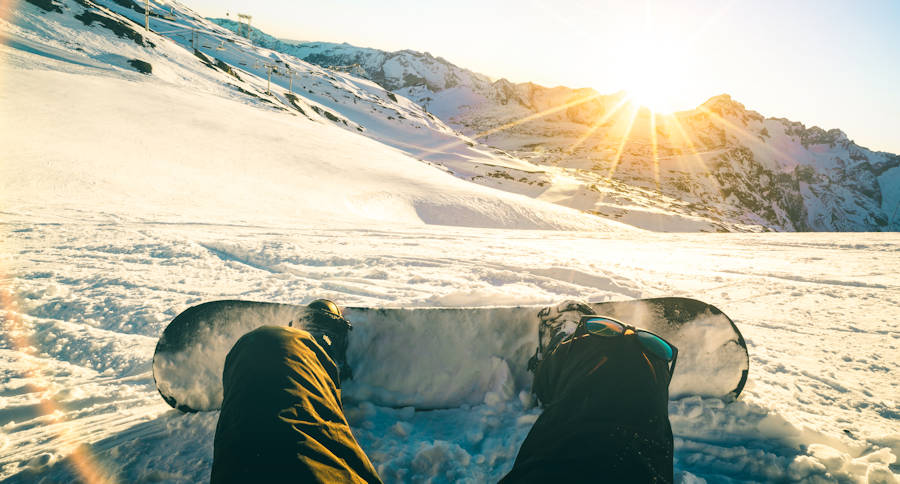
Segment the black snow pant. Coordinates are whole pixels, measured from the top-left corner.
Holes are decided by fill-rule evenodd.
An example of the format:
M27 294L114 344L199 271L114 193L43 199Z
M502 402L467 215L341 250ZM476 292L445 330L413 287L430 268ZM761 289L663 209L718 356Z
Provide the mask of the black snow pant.
M224 398L215 436L211 483L267 482L382 482L353 436L342 411L338 374L335 364L306 331L283 327L262 327L242 337L227 356L223 377ZM633 340L611 346L608 339L588 336L562 345L539 365L535 378L535 392L546 407L522 445L514 465L502 482L672 482L672 436L667 413L667 376L665 369L623 351Z
M502 483L588 482L593 483L671 483L673 479L673 438L668 415L668 392L669 376L666 362L645 355L634 335L618 338L608 338L592 335L586 335L562 344L540 363L536 371L533 388L544 408L521 446L512 470L503 478Z

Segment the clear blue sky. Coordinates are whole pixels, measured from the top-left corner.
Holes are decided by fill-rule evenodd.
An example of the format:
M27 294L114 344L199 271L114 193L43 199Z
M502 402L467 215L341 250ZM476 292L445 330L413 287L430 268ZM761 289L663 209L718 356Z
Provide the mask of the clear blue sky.
M639 90L661 109L690 109L716 94L726 93L763 115L787 118L827 129L839 128L864 147L900 153L900 0L827 1L797 0L782 1L702 0L659 1L503 0L459 0L447 3L416 0L338 0L311 2L213 0L181 0L204 16L224 17L226 12L252 14L254 26L273 35L290 39L341 42L389 50L410 49L429 52L461 66L497 78L574 87L593 87L604 94L621 90Z

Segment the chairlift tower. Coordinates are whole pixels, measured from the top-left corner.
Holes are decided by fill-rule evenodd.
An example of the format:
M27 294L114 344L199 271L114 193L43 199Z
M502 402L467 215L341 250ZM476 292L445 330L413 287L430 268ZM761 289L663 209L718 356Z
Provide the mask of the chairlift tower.
M257 59L252 66L256 69L265 69L267 74L267 87L266 94L271 95L271 76L273 72L278 73L277 66L266 62L259 63L261 62Z
M289 78L289 92L293 95L293 81L295 77L295 73L288 63L284 63L284 72L277 72L285 77Z
M252 18L252 16L248 14L238 14L239 22L239 27L238 34L243 36L249 39L250 31L250 25ZM246 33L243 32L246 28Z
M264 66L267 72L267 89L266 94L271 95L271 77L273 72L279 75L278 67L275 65L267 63L263 63Z

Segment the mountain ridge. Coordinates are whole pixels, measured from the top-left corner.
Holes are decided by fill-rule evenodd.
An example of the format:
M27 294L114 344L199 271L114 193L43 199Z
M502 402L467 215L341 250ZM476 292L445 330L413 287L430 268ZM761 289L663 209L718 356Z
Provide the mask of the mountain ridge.
M704 230L853 231L900 231L900 156L859 146L844 132L781 118L763 116L725 94L714 95L694 109L677 112L665 117L652 115L627 99L627 93L601 94L590 88L547 87L492 78L457 66L440 57L408 49L392 52L325 42L310 42L280 46L298 57L324 67L356 67L355 73L413 101L465 135L542 167L557 176L573 179L567 194L534 189L535 180L522 180L515 174L494 172L492 184L503 178L502 189L516 191L649 228L655 228L653 210L676 211L684 217L706 219ZM249 36L254 42L271 47L274 38L256 30ZM634 120L629 126L628 115L617 111L633 111ZM680 208L672 199L687 204ZM651 190L639 195L633 190ZM472 181L486 182L483 176Z

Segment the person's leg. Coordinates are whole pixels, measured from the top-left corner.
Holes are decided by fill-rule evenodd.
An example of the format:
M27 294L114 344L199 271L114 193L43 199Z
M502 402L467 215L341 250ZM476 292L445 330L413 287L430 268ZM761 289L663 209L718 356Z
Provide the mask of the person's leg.
M673 440L668 415L668 372L664 363L645 356L635 338L605 338L592 335L585 335L563 343L540 363L535 374L534 389L544 408L520 449L513 468L502 482L547 482L552 479L561 482L671 482L673 478Z
M242 482L381 482L375 470L353 436L342 410L338 373L335 363L306 331L288 327L266 326L250 332L238 341L227 356L223 375L224 397L214 440L214 456L211 483Z

